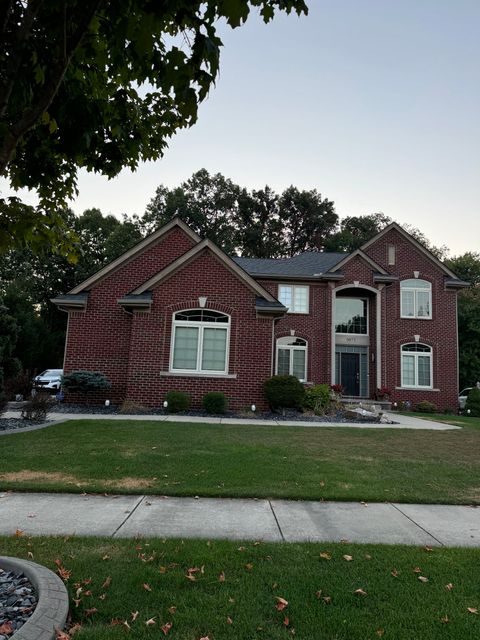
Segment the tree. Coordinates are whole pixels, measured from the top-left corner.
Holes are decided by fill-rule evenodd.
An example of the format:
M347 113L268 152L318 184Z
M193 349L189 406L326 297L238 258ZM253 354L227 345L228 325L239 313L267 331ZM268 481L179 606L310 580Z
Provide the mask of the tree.
M466 252L465 254L451 258L446 261L446 265L461 279L471 284L469 285L476 287L480 285L480 253L472 252Z
M351 252L356 250L373 237L386 226L392 222L391 218L381 213L375 213L363 216L351 216L344 218L340 221L340 229L329 237L326 242L326 249L330 251L340 251Z
M283 256L283 231L279 213L279 197L269 186L263 189L250 192L242 188L238 202L238 239L239 251L243 257L269 258L275 258Z
M0 299L0 402L3 402L5 398L4 391L4 382L5 378L16 375L20 368L19 361L12 356L18 336L18 327L14 317L10 314L8 309L3 303L2 299Z
M53 211L75 193L77 170L81 167L113 177L125 166L135 169L140 161L156 159L164 153L168 140L178 129L191 126L197 119L199 103L208 95L218 73L222 42L217 32L219 20L224 19L233 29L245 22L252 8L257 8L264 21L269 22L277 11L308 13L304 0L231 0L227 1L177 0L150 1L143 0L11 0L0 3L0 175L7 175L13 188L25 187L39 191L40 206L23 232L28 235L33 228L58 235L63 225ZM9 228L9 201L2 202L2 226Z

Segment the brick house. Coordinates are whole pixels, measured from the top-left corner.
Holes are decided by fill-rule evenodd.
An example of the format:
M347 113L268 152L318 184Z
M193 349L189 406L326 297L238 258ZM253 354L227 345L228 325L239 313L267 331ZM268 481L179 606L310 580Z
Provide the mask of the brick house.
M457 407L458 354L457 341L457 290L466 284L395 222L353 253L306 252L289 259L254 259L228 256L208 240L203 240L177 217L69 292L52 300L59 308L69 313L64 366L65 373L75 370L102 371L113 384L107 396L115 403L128 399L154 407L161 406L168 390L188 391L197 407L206 391L217 390L226 393L231 408L243 408L254 404L265 409L262 387L264 380L275 373L296 375L304 383L342 384L345 396L374 399L377 388L389 387L393 400L431 401L440 409Z

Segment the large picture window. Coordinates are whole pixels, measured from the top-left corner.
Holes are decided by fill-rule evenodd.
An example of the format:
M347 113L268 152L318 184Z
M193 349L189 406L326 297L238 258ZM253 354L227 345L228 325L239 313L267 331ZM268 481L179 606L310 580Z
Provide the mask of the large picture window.
M357 334L364 335L368 334L368 300L360 298L337 297L335 301L335 332L341 334Z
M410 279L400 282L401 300L401 318L419 318L428 319L432 317L431 312L431 283L427 281L419 279Z
M401 346L401 383L402 387L419 388L432 388L432 350L430 346L416 343L411 344L406 344Z
M282 304L288 308L288 313L300 313L307 314L309 311L309 287L302 285L279 285L278 294L278 299Z
M173 324L173 332L171 354L171 370L177 372L226 374L228 370L228 354L230 323L230 317L224 313L203 309L197 309L178 312L174 315Z
M307 352L307 341L301 338L291 337L284 337L277 340L276 367L276 371L277 375L292 375L297 377L301 382L306 382Z

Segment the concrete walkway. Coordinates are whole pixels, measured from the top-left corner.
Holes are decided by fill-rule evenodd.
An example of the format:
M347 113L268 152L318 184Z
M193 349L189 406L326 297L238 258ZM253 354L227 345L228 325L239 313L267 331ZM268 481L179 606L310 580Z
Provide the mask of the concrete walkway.
M0 496L0 535L13 535L19 529L26 535L72 535L120 537L165 537L299 542L304 541L335 542L344 540L359 543L409 544L414 545L480 547L480 508L462 506L377 503L316 502L254 499L173 498L140 495L124 496L2 492Z
M108 414L90 414L58 413L52 411L49 415L49 422L43 425L32 427L27 427L8 432L0 432L0 435L37 429L71 420L130 420L170 422L181 423L203 423L229 425L283 426L284 427L335 428L388 429L434 430L439 431L460 429L461 427L449 424L426 420L411 416L406 416L395 413L386 414L386 416L397 424L361 423L339 423L304 421L272 420L213 417L205 417L174 415L130 415ZM1 416L8 418L19 418L19 411L7 411Z

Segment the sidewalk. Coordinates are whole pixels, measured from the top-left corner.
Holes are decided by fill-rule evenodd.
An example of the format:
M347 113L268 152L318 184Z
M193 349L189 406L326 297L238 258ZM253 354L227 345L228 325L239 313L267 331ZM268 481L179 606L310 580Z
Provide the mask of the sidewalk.
M26 535L70 535L124 537L165 537L299 542L303 541L328 542L348 541L358 543L408 544L414 545L480 547L480 507L381 503L316 502L256 499L177 498L137 495L131 496L0 492L0 535L14 535L18 529Z
M4 434L35 430L41 428L71 420L133 420L183 423L201 423L229 425L244 425L294 427L325 428L392 429L435 430L439 431L461 429L457 426L394 413L387 413L386 416L397 424L361 423L341 423L302 421L249 419L237 418L211 417L184 416L175 414L163 415L148 414L146 415L88 414L61 413L52 411L49 415L49 423L33 427L27 427L8 432L0 432L0 436ZM2 417L11 418L19 418L19 411L6 411Z

